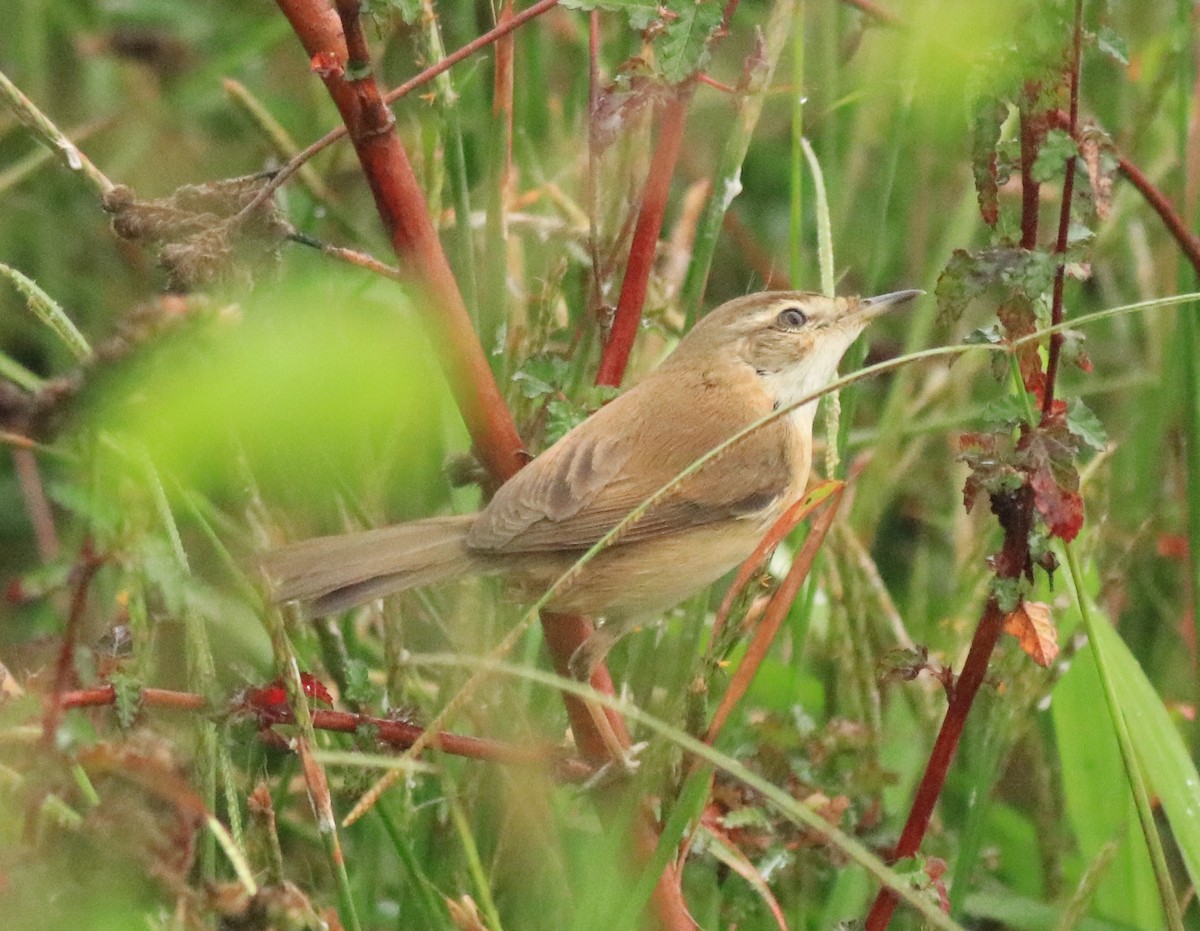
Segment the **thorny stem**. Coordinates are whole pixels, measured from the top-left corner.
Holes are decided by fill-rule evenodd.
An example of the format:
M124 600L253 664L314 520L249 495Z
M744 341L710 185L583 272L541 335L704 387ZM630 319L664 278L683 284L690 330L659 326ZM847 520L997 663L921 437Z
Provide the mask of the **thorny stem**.
M431 743L441 753L512 765L552 767L560 779L575 782L594 776L594 767L576 758L567 756L555 748L530 747L442 731ZM362 728L369 728L378 741L397 748L408 748L425 730L424 726L409 721L377 717L365 714L321 709L313 709L311 715L314 729L342 733L362 733ZM137 695L141 706L190 711L203 711L210 706L205 697L196 693L143 687ZM103 707L115 705L116 690L110 683L92 688L63 692L61 702L63 708ZM262 717L265 726L293 724L296 718L289 707Z

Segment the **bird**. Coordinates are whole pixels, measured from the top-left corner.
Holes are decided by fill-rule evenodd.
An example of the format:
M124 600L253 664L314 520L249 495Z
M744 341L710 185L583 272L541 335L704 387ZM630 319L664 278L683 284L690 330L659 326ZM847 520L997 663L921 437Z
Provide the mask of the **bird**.
M746 559L775 522L803 495L810 475L815 400L806 400L833 381L843 354L871 320L924 292L905 289L872 297L832 297L804 291L764 291L729 300L702 318L642 381L593 413L500 486L489 502L476 513L433 517L380 528L301 540L264 553L261 560L274 602L299 601L311 618L337 613L383 596L467 574L504 574L519 598L535 600L631 512L696 461L771 412L792 409L741 438L659 497L551 596L546 610L599 617L603 623L571 660L572 672L585 680L623 633L712 583Z

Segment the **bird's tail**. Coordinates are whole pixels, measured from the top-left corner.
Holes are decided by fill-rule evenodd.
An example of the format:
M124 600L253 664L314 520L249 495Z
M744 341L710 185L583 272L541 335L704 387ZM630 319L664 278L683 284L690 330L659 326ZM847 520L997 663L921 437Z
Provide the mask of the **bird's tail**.
M273 598L279 602L294 600L305 602L309 616L317 617L341 611L383 596L450 577L486 570L485 560L466 548L466 534L476 515L463 515L433 518L366 531L308 539L270 551L262 557L261 564L271 585Z

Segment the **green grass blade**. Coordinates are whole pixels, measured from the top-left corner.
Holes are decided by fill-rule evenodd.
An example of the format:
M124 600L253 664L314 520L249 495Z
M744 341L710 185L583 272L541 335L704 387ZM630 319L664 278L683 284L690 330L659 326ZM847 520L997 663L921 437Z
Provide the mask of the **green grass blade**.
M7 277L25 297L28 308L35 317L53 331L79 361L85 361L91 358L92 350L84 336L76 327L60 305L55 301L31 279L7 265L0 263L0 276Z
M1181 931L1184 927L1176 893L1172 884L1161 839L1155 823L1146 782L1146 752L1153 751L1157 762L1161 755L1158 740L1163 739L1166 728L1155 727L1155 739L1148 739L1141 733L1135 743L1133 724L1146 725L1145 718L1155 719L1160 716L1153 709L1163 707L1153 688L1147 681L1144 689L1137 689L1138 700L1123 687L1132 682L1146 682L1141 668L1107 621L1092 609L1073 548L1067 545L1064 549L1076 600L1092 647L1092 653L1117 740L1145 842L1148 848L1167 924L1174 931ZM1193 790L1191 799L1185 803L1185 809L1195 806L1196 773L1184 754L1186 767L1180 770L1178 763L1167 755L1164 763L1174 767L1186 784L1189 778ZM1157 773L1159 779L1168 779L1168 773Z

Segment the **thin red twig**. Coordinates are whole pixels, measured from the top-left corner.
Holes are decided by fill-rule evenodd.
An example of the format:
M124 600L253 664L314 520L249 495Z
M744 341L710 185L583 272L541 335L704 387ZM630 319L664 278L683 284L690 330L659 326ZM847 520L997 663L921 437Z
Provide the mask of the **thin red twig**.
M736 672L730 682L712 719L704 741L712 745L729 715L748 690L813 564L817 554L833 521L842 497L842 487L838 487L825 502L825 509L813 522L811 529L784 580L775 593L761 623L758 627ZM787 534L803 516L789 513L779 520L789 519L787 529L780 527L779 538Z
M493 116L503 121L503 129L505 145L500 190L502 209L508 210L513 176L512 143L514 109L513 105L514 83L514 35L510 30L496 42L494 66ZM505 0L497 22L498 27L514 19L513 0Z
M138 700L141 705L146 706L198 711L207 708L208 702L204 697L195 693L155 688L143 688L139 690ZM66 692L62 696L62 707L67 708L101 707L116 705L116 690L110 683L99 686Z
M1056 326L1063 321L1063 301L1066 255L1072 209L1077 158L1074 152L1066 161L1058 232L1055 251L1059 258L1054 279L1051 313L1051 323ZM1073 139L1077 137L1082 39L1082 0L1076 0L1074 14L1072 58L1070 72L1070 103L1068 131ZM1055 331L1051 336L1049 343L1042 411L1043 420L1049 417L1053 406L1056 380L1062 345L1066 339L1063 333Z
M620 386L638 329L661 230L671 181L680 150L687 110L695 84L688 82L676 90L663 108L660 132L644 186L637 220L613 325L599 365L595 381L597 385L615 387Z
M715 641L720 637L734 601L739 595L771 551L803 520L827 498L822 497L814 501L816 494L815 490L787 509L771 528L739 568L717 611L710 636ZM837 486L828 496L839 495L844 484L836 479L821 485L818 489L824 488L831 484Z
M526 747L443 731L430 745L442 753L510 765L551 766L558 778L573 782L587 779L596 773L594 767L577 758L569 756L554 748ZM397 749L409 748L423 733L425 729L418 723L363 714L315 708L312 713L314 729L341 733L362 733L366 728L381 742ZM142 688L137 697L142 706L201 712L209 706L207 700L199 694L165 689ZM103 707L116 705L116 692L111 684L87 689L63 692L62 708ZM270 714L270 725L292 724L295 720L289 710Z
M33 530L39 557L44 563L54 560L60 551L60 545L51 508L46 495L36 457L30 448L14 446L11 453L22 499Z
M369 73L346 80L347 51L337 15L318 0L277 0L326 86L345 123L382 220L404 269L426 288L432 299L421 303L431 335L478 454L493 480L499 483L513 475L525 462L516 428L498 390L429 215L427 204L375 81ZM691 928L676 871L670 867L661 874L654 896L654 907L661 923L670 928ZM659 834L653 819L644 813L634 824L633 855L641 862L653 854ZM587 634L572 644L554 636L555 619L542 618L556 666L566 663ZM572 722L580 746L593 745L595 722L573 715ZM522 17L514 16L508 23L513 25Z
M942 726L936 739L902 833L890 859L894 861L917 854L942 789L973 703L986 674L990 659L1004 626L1004 615L993 598L988 601L977 627L961 673L956 681ZM884 888L879 893L866 920L865 931L883 931L887 926L898 901L892 890Z
M1169 200L1145 175L1138 166L1123 156L1118 156L1118 170L1130 181L1160 218L1198 275L1200 275L1200 239L1188 226Z
M1186 221L1167 196L1153 184L1141 169L1125 155L1114 151L1118 170L1134 187L1162 221L1164 225L1198 275L1200 275L1200 237L1193 232ZM1052 115L1053 126L1068 131L1070 124L1069 117L1058 111ZM1077 128L1073 135L1079 141Z
M62 636L55 668L54 681L47 697L43 723L43 743L48 748L53 748L63 709L62 697L68 688L74 674L73 664L76 645L86 606L88 590L102 561L94 551L90 539L84 543L79 560L74 569L74 587L66 627Z

